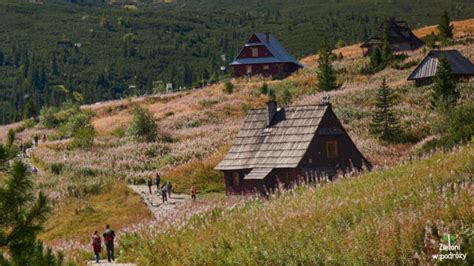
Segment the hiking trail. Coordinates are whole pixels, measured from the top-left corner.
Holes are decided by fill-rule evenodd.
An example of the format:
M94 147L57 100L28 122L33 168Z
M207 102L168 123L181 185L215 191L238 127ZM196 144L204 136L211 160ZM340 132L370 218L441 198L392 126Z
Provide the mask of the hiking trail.
M170 213L176 212L181 205L186 202L191 200L191 195L173 193L166 203L162 203L162 199L161 195L156 190L156 186L152 186L152 194L149 193L148 185L129 185L129 188L139 194L156 219Z
M112 266L136 266L136 264L126 263L121 263L109 262L106 260L100 260L99 263L97 263L94 261L89 261L88 260L87 265L95 265Z

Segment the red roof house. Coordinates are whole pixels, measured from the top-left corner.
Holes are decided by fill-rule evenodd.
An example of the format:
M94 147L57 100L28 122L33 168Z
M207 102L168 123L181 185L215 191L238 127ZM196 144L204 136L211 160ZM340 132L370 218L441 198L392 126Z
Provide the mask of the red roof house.
M304 66L291 55L287 51L271 33L254 33L250 38L234 61L230 64L234 70L234 76L237 77L258 75L278 77L286 77Z

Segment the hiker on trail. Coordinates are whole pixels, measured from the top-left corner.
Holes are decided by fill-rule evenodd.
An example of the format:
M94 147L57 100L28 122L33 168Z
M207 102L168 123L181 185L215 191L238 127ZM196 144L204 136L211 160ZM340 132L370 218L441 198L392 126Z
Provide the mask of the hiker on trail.
M96 230L92 236L92 243L93 251L95 255L96 264L97 262L98 264L100 260L101 244L101 238L98 234L98 230L97 232Z
M160 189L160 185L161 179L159 173L157 173L156 176L155 181L157 189L157 193L158 193Z
M63 158L65 164L68 160L68 154L66 153L64 153Z
M43 135L42 141L45 142L46 142L47 138L45 132Z
M196 200L197 190L195 186L192 186L190 190L192 198L193 202L194 201Z
M151 177L148 177L147 184L149 189L149 193L152 194L152 181Z
M172 186L171 182L169 180L166 185L167 192L168 194L168 198L171 198Z
M31 171L35 176L38 172L38 168L35 166L33 166Z
M114 231L110 229L110 225L106 225L106 229L104 233L103 232L104 241L106 246L108 261L109 262L115 261L114 254L114 245L115 233Z
M22 142L19 147L19 148L21 152L21 157L25 157L25 145L22 143L24 142Z
M36 148L38 145L39 138L38 134L35 134L34 137L34 142Z
M163 185L161 189L161 192L163 203L167 202L167 185Z

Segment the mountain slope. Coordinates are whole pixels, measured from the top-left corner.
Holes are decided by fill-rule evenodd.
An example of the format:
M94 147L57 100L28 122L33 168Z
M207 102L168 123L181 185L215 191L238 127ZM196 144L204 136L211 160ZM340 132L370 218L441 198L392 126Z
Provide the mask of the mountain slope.
M465 253L472 262L472 233L474 220L472 189L472 180L474 172L474 147L470 145L446 154L437 154L432 157L348 179L322 187L305 187L268 199L255 199L244 206L231 209L216 209L211 212L196 217L186 224L166 229L159 226L153 229L140 230L124 237L121 243L123 260L136 262L141 265L190 264L224 264L269 265L327 264L331 263L352 265L357 264L383 265L390 264L433 264L432 255L439 253L438 244L447 232L456 236L462 244L460 252Z
M306 0L290 1L272 0L263 2L254 0L238 1L180 1L176 4L138 5L74 4L82 1L46 1L42 6L21 1L8 0L0 2L0 31L5 37L0 45L0 123L5 124L23 119L28 106L29 113L38 114L43 105L58 105L67 100L74 100L73 92L82 96L82 103L91 103L99 101L153 93L164 89L164 84L171 82L176 88L182 86L196 86L203 81L215 81L228 76L229 72L221 72L220 66L226 66L238 52L248 36L255 31L272 31L291 53L299 58L316 52L322 39L328 39L332 45L339 41L354 43L364 40L376 30L381 21L390 16L406 19L413 28L436 23L443 9L448 9L453 20L469 18L474 11L474 7L464 0L382 1L353 0L335 1L316 1ZM58 90L58 85L63 85L67 90Z

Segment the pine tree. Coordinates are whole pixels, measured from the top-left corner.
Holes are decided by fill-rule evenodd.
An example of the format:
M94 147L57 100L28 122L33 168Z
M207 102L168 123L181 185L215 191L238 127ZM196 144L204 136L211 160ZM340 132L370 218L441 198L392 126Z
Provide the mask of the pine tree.
M451 24L448 12L445 10L443 13L443 14L440 19L440 21L437 27L438 30L440 35L443 40L452 39L453 35L453 28L454 28Z
M331 64L331 52L327 42L323 41L319 51L319 63L317 72L318 82L318 89L321 91L329 91L337 88L335 72L334 71Z
M442 109L451 107L455 105L460 96L459 92L457 89L456 83L453 77L452 71L450 67L449 62L447 58L443 56L439 60L437 68L435 77L433 78L434 82L432 89L432 98L431 103L433 107L437 107Z
M7 148L1 143L0 144L0 170L1 170L8 159L9 152Z
M371 128L371 132L383 140L394 140L400 132L398 119L393 109L394 101L394 96L391 90L386 83L386 79L383 79L381 86L378 91L376 102L376 109L372 117Z
M388 65L393 58L393 53L389 40L388 34L387 32L384 36L382 43L381 50L381 56L382 62L385 66Z
M2 214L2 219L0 219L0 249L7 248L10 252L13 265L32 265L31 263L36 262L34 256L37 250L37 234L41 231L47 215L51 210L47 197L40 191L36 197L34 189L33 183L28 174L26 165L19 161L15 161L11 169L10 174L5 180L3 185L0 188L0 211ZM0 261L6 261L0 254Z
M231 81L226 81L225 84L224 91L228 94L232 94L234 90L234 86Z
M10 148L12 147L16 137L15 131L11 128L10 128L8 132L7 137L6 145L9 149Z
M371 53L370 58L370 65L374 70L381 66L383 64L383 60L381 51L379 47L376 47L374 51Z
M24 108L23 117L25 119L31 118L35 116L36 116L36 108L33 100L31 98L26 104Z

